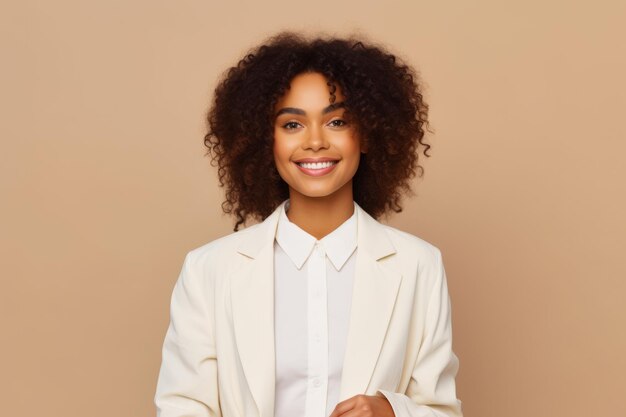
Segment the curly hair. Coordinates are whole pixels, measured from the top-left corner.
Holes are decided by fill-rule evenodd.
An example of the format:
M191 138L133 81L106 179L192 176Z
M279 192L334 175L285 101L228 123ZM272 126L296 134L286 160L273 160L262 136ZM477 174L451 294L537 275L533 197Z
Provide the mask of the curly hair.
M282 32L247 53L237 64L226 71L215 90L212 106L208 113L208 131L203 140L212 164L218 167L219 185L225 189L225 200L222 205L223 212L236 215L235 232L248 218L265 219L283 201L289 197L288 186L279 175L274 162L273 149L273 114L275 105L289 88L291 80L297 75L307 72L321 73L329 81L331 97L336 83L344 95L345 116L354 122L356 132L368 148L368 152L361 155L359 167L353 179L353 194L355 202L373 217L378 218L388 210L403 211L400 203L403 195L411 193L410 178L423 175L423 167L417 163L421 149L426 157L431 146L424 141L424 133L427 126L428 106L424 101L415 70L381 47L352 38L322 38L307 39L293 32Z

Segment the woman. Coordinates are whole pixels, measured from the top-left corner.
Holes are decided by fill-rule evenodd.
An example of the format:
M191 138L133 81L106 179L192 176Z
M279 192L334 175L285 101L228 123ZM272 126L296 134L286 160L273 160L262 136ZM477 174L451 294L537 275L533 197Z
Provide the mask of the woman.
M417 154L430 148L423 140L427 111L414 72L382 48L347 39L306 39L284 32L251 52L227 72L215 92L205 143L218 167L220 184L226 188L225 211L237 217L234 233L189 252L172 296L170 325L164 341L163 358L155 400L159 416L376 417L461 416L460 403L454 389L458 361L451 348L450 310L445 274L439 250L425 241L374 220L389 210L400 211L400 200L414 174L422 174ZM250 218L261 219L261 223L236 231Z

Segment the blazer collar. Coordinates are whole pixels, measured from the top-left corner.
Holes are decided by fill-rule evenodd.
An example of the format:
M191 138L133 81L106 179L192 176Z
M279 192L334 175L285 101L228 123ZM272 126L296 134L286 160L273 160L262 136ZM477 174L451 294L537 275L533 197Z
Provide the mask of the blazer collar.
M246 236L241 242L238 248L238 252L245 256L254 259L256 259L261 251L266 245L273 244L275 237L280 212L287 201L285 200L261 223L251 226L239 232Z
M372 217L355 202L355 209L357 213L357 228L358 239L357 246L365 251L377 261L396 252L395 248L385 232L384 226ZM238 248L238 252L250 258L255 259L262 250L264 246L273 244L281 211L288 200L284 200L263 222L245 229L241 233L250 234L241 243Z

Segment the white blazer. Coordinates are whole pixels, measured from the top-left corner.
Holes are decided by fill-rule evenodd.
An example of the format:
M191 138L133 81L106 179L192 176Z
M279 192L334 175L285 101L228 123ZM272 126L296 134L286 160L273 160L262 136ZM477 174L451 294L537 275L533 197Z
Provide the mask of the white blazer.
M186 257L171 299L171 321L164 340L162 361L155 398L158 417L273 417L275 394L274 303L273 248L278 216L284 202L265 221L216 240L189 252ZM388 398L397 417L461 417L461 402L456 398L455 379L459 362L452 350L450 306L445 274L440 252L436 247L414 236L378 222L356 204L358 244L350 322L340 390L340 402L357 394L375 395L380 392Z

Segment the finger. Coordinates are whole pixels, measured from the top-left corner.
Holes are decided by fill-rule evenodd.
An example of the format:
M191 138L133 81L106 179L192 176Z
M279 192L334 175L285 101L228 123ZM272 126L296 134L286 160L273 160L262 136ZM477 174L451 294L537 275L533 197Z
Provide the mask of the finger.
M368 402L361 402L357 401L357 402L353 408L340 415L340 417L374 417L374 412L371 406Z
M353 409L356 403L357 399L358 396L354 396L352 397L347 399L337 404L335 408L329 417L338 417L350 410Z

